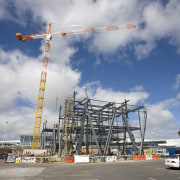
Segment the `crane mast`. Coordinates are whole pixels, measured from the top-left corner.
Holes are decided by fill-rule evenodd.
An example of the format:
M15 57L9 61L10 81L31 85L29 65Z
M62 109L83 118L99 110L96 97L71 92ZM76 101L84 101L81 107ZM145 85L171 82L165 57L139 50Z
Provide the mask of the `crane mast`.
M45 45L43 61L42 71L41 74L40 83L38 97L36 111L35 122L34 127L33 138L32 145L32 149L38 149L39 147L40 132L41 126L42 116L44 100L45 91L46 81L47 73L47 69L49 58L50 45L51 35L51 24L49 24L48 27L47 31L47 35Z
M49 23L48 26L47 32L43 33L28 35L23 35L22 37L21 33L16 33L16 35L19 41L25 42L27 40L33 39L44 38L46 39L44 53L42 70L41 74L39 90L37 103L35 121L34 128L32 145L32 149L38 149L39 147L39 143L41 126L42 116L44 100L45 91L47 72L47 68L49 59L50 43L51 40L53 36L63 36L76 34L89 33L96 32L109 31L123 29L123 28L130 29L136 28L136 25L132 24L120 25L111 26L97 27L88 27L84 29L78 29L66 31L56 32L52 33L51 30L51 25L56 23Z

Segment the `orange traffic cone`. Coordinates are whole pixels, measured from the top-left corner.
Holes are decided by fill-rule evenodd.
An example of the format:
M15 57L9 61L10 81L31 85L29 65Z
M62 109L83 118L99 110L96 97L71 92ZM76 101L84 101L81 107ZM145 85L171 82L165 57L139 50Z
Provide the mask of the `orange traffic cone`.
M4 157L3 164L5 164L5 159Z

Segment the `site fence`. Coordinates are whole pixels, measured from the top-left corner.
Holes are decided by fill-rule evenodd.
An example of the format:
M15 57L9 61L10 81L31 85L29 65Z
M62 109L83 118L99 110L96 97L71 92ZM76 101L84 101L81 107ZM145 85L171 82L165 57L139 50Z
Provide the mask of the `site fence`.
M151 160L160 159L160 155L158 154L156 155L133 155L133 160Z

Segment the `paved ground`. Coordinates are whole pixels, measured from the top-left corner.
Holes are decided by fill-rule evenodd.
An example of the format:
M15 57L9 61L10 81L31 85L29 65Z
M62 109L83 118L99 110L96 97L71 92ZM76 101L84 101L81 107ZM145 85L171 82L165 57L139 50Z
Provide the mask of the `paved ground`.
M67 164L63 163L43 164L11 164L9 163L3 164L0 161L0 180L52 180L56 179L63 180L180 180L180 169L171 169L167 168L164 164L164 160L151 160L147 161L124 161L113 163L104 163L82 164Z

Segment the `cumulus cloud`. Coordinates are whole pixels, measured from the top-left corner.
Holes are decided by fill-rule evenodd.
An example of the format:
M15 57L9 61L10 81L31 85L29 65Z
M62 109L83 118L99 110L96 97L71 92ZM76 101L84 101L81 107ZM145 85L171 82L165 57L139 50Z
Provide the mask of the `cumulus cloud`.
M113 102L120 103L124 102L125 98L126 100L130 100L130 104L136 105L137 103L141 103L141 104L146 100L148 99L149 95L150 94L146 92L142 86L138 86L133 88L132 87L130 92L116 91L112 89L105 89L101 87L101 83L99 81L95 81L95 82L88 83L85 85L87 90L90 97L101 100Z
M17 132L21 133L32 130L35 116L35 111L38 93L42 63L42 57L36 58L30 57L24 54L20 50L6 51L0 49L0 88L0 96L1 100L0 107L0 121L2 122L8 118L12 122L8 124L9 130L13 128L15 123L17 125L13 132L15 137L17 137ZM71 49L67 49L67 51L64 51L64 56L60 60L65 61L64 63L56 63L57 60L54 58L48 67L48 71L46 87L45 96L43 120L50 117L53 117L53 113L55 114L56 107L55 106L56 102L55 101L56 96L61 96L60 103L62 104L64 103L62 98L66 97L79 82L81 75L81 73L76 70L72 70L69 65L67 66L65 62L69 60L71 53ZM3 126L0 126L1 133L3 132L2 130ZM22 128L25 131L21 131Z
M27 24L27 18L28 12L32 15L33 23L41 23L58 22L66 24L83 24L91 26L100 26L133 23L137 25L137 29L126 31L122 30L115 32L110 32L98 33L95 35L91 36L91 40L89 46L89 51L92 51L98 54L106 54L115 52L131 46L135 49L135 53L138 59L145 59L156 47L157 41L165 38L169 38L169 43L177 47L177 52L180 53L180 37L179 33L180 27L177 16L178 18L180 15L180 2L177 0L172 0L165 3L161 1L148 1L129 0L125 1L121 0L113 0L113 4L110 0L100 0L96 1L90 0L86 1L82 0L72 1L59 0L54 0L53 3L49 1L42 2L41 0L31 1L26 1L22 4L20 0L14 1L9 1L1 0L1 5L0 9L1 19L8 19L20 24ZM90 36L84 35L80 38L87 39Z
M165 100L156 104L148 104L146 105L147 109L147 128L146 137L151 138L157 139L161 139L172 138L177 137L178 126L173 123L175 120L175 118L171 111L171 109L179 106L180 104L178 97L170 99L166 100Z
M12 139L19 139L19 135L24 134L29 135L33 133L35 114L35 113L34 109L27 107L14 107L14 108L3 111L0 114L0 133L1 139L4 135L5 136L5 140ZM4 122L8 122L7 124Z
M31 16L32 23L40 24L46 24L50 22L55 22L75 24L83 24L93 26L98 26L122 24L133 23L137 25L137 28L132 30L124 30L109 32L98 33L91 35L85 34L81 36L75 36L60 38L53 38L51 46L50 57L51 62L48 67L48 71L43 118L47 118L52 119L55 107L55 96L61 97L60 102L63 103L63 98L75 87L79 88L78 85L82 74L77 70L72 70L70 62L72 56L79 50L73 46L73 42L77 42L81 41L88 44L88 50L97 55L96 65L102 62L99 58L101 54L105 56L115 52L124 51L128 48L135 51L136 56L139 60L147 57L156 47L158 41L164 38L169 38L169 43L177 47L177 52L180 53L180 33L179 35L180 26L177 17L180 17L180 2L176 0L167 1L167 3L162 3L162 1L128 0L113 0L113 2L109 0L100 0L96 1L92 0L77 0L69 1L65 0L44 1L39 0L33 1L24 1L23 3L19 0L0 0L0 20L9 20L26 27L28 22L27 19ZM11 122L7 125L11 131L17 122L14 133L11 137L21 131L26 126L29 133L33 128L38 89L43 55L35 58L27 56L18 50L8 51L0 50L0 94L1 98L0 109L0 117L1 123L6 117L8 113ZM118 102L124 101L124 99L130 99L132 104L142 103L150 97L149 93L145 91L142 86L132 87L129 92L115 91L112 89L104 89L100 86L100 82L92 82L87 89L94 98ZM169 125L172 133L174 125L170 125L174 121L174 116L171 112L169 106L174 106L180 103L174 99L170 99L154 105L148 105L148 121L149 135L160 132L157 126L168 124L165 128ZM175 88L179 88L179 76L177 76ZM19 104L25 104L27 101L29 105L16 106ZM40 49L43 51L44 47L44 40ZM0 131L2 134L2 125ZM160 133L165 134L165 132Z
M111 89L105 90L107 89L102 89L100 86L96 91L95 98L100 99L102 99L106 101L119 102L123 102L126 98L126 100L130 100L130 104L136 104L140 101L142 102L149 97L149 94L146 92L129 92L131 93L125 92L120 92L120 91L118 92L114 91Z
M148 56L151 51L156 47L157 41L161 40L161 39L165 38L169 39L169 43L175 45L177 48L177 52L179 52L180 44L180 38L179 34L180 26L176 24L178 24L177 19L180 15L180 4L178 0L172 0L165 3L160 2L162 1L153 1L149 2L143 9L142 12L139 25L143 28L139 28L137 36L139 40L142 40L135 46L136 54L138 58L138 59L142 59L147 56Z

